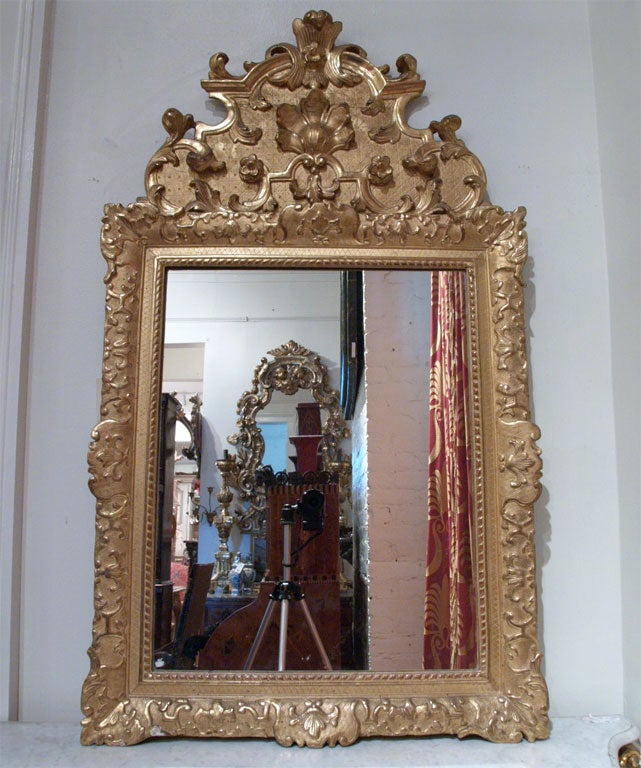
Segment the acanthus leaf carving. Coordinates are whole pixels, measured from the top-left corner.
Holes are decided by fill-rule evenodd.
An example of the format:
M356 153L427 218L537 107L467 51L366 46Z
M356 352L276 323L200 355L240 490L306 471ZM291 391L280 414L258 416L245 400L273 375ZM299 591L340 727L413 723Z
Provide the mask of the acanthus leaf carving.
M509 438L509 449L504 453L499 454L499 472L508 472L512 475L508 485L514 490L531 486L533 478L535 485L538 481L538 471L534 471L535 466L540 469L540 463L538 459L539 450L535 447L533 440Z
M364 51L352 45L332 49L338 29L326 12L312 12L299 24L298 48L283 43L269 49L265 63L248 65L246 78L232 78L225 68L228 59L221 53L212 57L210 74L219 78L202 83L211 96L225 96L229 117L218 127L195 123L191 115L182 115L176 108L166 111L163 121L170 136L150 162L147 172L148 197L164 214L177 221L186 213L193 214L196 207L176 185L176 175L172 174L171 193L164 179L166 165L181 167L181 149L186 149L187 188L195 181L209 182L208 175L227 176L226 163L219 159L208 142L211 136L257 146L257 151L241 161L239 179L246 184L261 184L255 198L244 202L238 192L230 190L226 207L232 211L273 210L287 205L274 191L274 186L287 181L293 202L306 199L310 205L339 197L342 188L355 183L358 189L350 194L358 213L393 213L399 203L373 195L371 190L392 185L394 170L375 149L377 143L413 143L412 152L404 157L403 168L421 178L414 203L417 213L430 212L440 205L443 211L458 215L475 206L484 195L485 177L481 164L456 136L461 120L453 114L432 123L425 132L408 128L400 110L393 110L393 121L372 128L352 122L351 113L355 107L370 120L385 110L385 102L418 95L425 84L417 78L415 59L407 54L398 59L399 78L387 78L364 59ZM298 103L282 102L275 110L276 145L280 153L296 153L297 159L282 171L266 169L278 167L279 155L273 156L273 147L263 147L261 128L248 129L242 120L241 101L245 97L254 108L269 108L262 89L268 83L276 87L300 88L310 66L313 72ZM363 102L356 89L349 99L335 104L324 90L325 72L331 61L341 61L345 56L351 72L361 68L369 77L339 78L341 86L350 89L365 81L373 91ZM342 151L351 151L360 170L344 168L335 155ZM456 173L448 172L448 183L444 185L440 165L458 162ZM232 181L231 177L211 192L226 200L223 188ZM303 184L296 174L304 167L307 174ZM186 139L185 133L195 128L195 139ZM167 231L175 236L178 229L172 228ZM330 168L333 176L324 178ZM433 140L436 133L443 141Z
M303 242L308 241L324 245L330 245L345 239L356 239L359 223L358 216L353 207L346 205L338 205L332 202L328 203L317 202L309 207L301 205L292 205L285 208L280 219L280 224L287 240L293 242L299 241Z
M545 727L538 718L538 700L542 692L535 685L532 697L520 695L463 697L405 698L398 699L358 697L349 701L336 697L308 699L300 703L287 704L275 698L267 700L204 699L180 700L153 699L148 702L134 698L126 699L102 717L94 731L83 733L82 743L135 744L153 735L202 737L247 736L274 738L283 746L297 745L315 747L353 744L358 738L376 735L412 736L441 734L447 731L459 736L482 735L497 742L518 742L524 737L531 741L545 736ZM91 720L87 719L82 724L88 729Z
M291 91L301 86L308 88L325 88L329 82L337 86L356 85L361 78L344 70L341 64L342 55L347 52L355 53L363 58L367 55L361 48L353 45L334 47L335 40L342 29L342 22L334 22L332 17L327 11L308 11L302 19L296 19L292 25L298 48L288 47L292 57L292 68L284 82Z
M497 371L496 400L500 418L507 420L527 420L529 416L528 374L523 303L523 286L521 275L527 254L527 236L525 232L524 209L520 208L507 214L499 209L488 206L479 210L477 220L478 232L485 239L492 238L491 252L493 264L492 283L492 299L493 325L495 341L494 346L498 358Z
M193 146L186 156L186 162L188 166L199 174L216 174L226 170L226 163L217 159L210 147L204 144Z
M401 139L402 133L401 129L397 122L392 122L373 130L368 133L369 138L374 142L378 144L383 144L388 143L395 144Z
M438 154L440 149L439 145L434 145L424 144L419 147L413 155L403 159L402 164L406 170L420 174L425 180L431 180L439 177L439 171Z
M321 734L328 728L336 726L339 720L339 707L334 704L324 707L322 701L318 700L311 701L307 699L301 707L294 705L290 705L288 713L289 717L289 726L295 728L298 726L314 740L318 740Z

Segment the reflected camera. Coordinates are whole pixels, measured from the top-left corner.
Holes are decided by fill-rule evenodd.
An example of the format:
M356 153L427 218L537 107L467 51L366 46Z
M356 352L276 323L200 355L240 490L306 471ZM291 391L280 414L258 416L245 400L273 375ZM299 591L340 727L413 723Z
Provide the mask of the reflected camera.
M303 531L322 531L324 523L324 508L325 498L323 493L314 489L310 489L305 492L299 501L294 504L284 504L281 511L281 523L287 525L292 525L294 522L294 517L296 513L301 514Z

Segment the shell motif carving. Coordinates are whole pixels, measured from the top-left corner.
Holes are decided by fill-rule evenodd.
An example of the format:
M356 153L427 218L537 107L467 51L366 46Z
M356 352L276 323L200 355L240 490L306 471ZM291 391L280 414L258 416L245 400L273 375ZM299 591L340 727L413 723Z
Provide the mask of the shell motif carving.
M404 108L425 89L412 55L399 56L394 76L388 67L375 67L359 45L335 45L342 27L326 11L311 11L293 23L295 42L272 45L263 61L247 64L244 76L229 74L226 54L213 54L203 89L226 106L226 118L212 126L172 108L162 116L167 138L150 160L145 174L146 196L129 206L106 206L100 245L107 264L105 334L100 422L93 432L89 456L91 490L96 497L95 611L89 673L83 689L83 744L133 744L156 735L276 738L281 744L349 744L361 737L379 735L475 734L496 741L545 738L549 732L547 690L539 670L534 559L534 503L540 491L539 432L530 420L522 271L528 252L523 208L509 213L483 202L486 182L482 165L458 135L461 119L451 114L421 130L408 126ZM248 693L256 689L241 679L236 694L208 695L217 685L187 672L162 679L131 665L130 638L151 631L149 617L140 619L140 594L131 590L136 577L132 540L154 540L150 525L144 531L133 507L134 479L133 455L141 313L141 278L147 246L196 246L278 246L333 247L336 269L348 266L340 249L388 249L376 263L381 269L412 264L389 251L403 247L446 251L451 265L463 254L484 253L489 275L490 400L496 419L489 425L499 458L493 468L497 496L493 570L497 585L489 655L500 682L485 680L485 693L436 697L429 674L337 673L335 694L279 693L278 681L266 684L262 698ZM239 479L251 505L260 511L263 501L251 493L249 479L263 453L254 418L275 390L309 389L328 414L323 459L336 464L340 440L348 434L334 393L329 389L322 363L293 342L271 352L256 369L252 386L239 402L239 431L232 439L246 474ZM295 257L291 266L314 266L314 261ZM251 258L240 255L236 263L252 265ZM404 682L412 681L412 696L405 695ZM360 696L364 679L372 695ZM482 679L487 670L469 673Z

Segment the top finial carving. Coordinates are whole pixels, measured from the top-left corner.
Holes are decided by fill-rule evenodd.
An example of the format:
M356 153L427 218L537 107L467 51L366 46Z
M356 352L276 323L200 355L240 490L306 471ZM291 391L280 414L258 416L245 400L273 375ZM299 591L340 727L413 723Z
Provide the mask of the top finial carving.
M327 85L329 78L325 71L328 61L328 57L334 46L335 41L342 28L342 22L334 22L331 15L324 10L307 12L303 19L295 19L293 23L293 29L300 52L306 65L303 77L303 85L307 87L323 87Z
M340 60L346 52L365 58L367 53L359 46L351 44L335 47L335 42L342 29L342 23L334 20L328 12L323 10L315 11L307 11L304 17L293 21L293 28L297 46L286 43L280 43L270 47L266 52L265 61L283 56L289 59L288 66L271 73L268 79L273 85L284 86L293 91L302 86L306 88L325 88L330 82L339 87L346 85L356 85L361 81L361 77L344 69ZM240 80L225 69L229 60L226 54L219 52L210 57L210 80ZM246 62L245 67L247 72L260 69L262 63ZM207 80L203 84L207 91Z
M271 48L267 53L267 57L284 53L288 53L291 60L291 69L281 78L270 78L271 82L287 85L290 90L295 90L302 85L306 88L325 88L329 82L337 86L354 85L360 82L360 77L345 71L341 64L341 58L347 51L365 58L367 53L358 46L352 45L335 46L335 42L342 29L342 23L334 20L326 10L307 11L304 17L293 21L293 29L298 48L288 44L280 44Z

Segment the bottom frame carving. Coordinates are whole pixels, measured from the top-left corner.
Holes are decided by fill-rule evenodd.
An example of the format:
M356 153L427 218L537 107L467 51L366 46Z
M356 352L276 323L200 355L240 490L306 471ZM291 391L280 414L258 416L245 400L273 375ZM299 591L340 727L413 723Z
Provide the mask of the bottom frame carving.
M350 745L362 737L379 736L418 736L451 734L462 738L475 735L497 742L533 741L549 736L547 702L524 702L508 696L472 697L466 696L424 700L406 699L302 699L298 703L290 698L285 704L270 699L236 702L219 699L129 699L122 702L107 716L98 723L87 717L83 722L82 744L132 745L156 736L275 738L283 747L293 745L313 747Z

